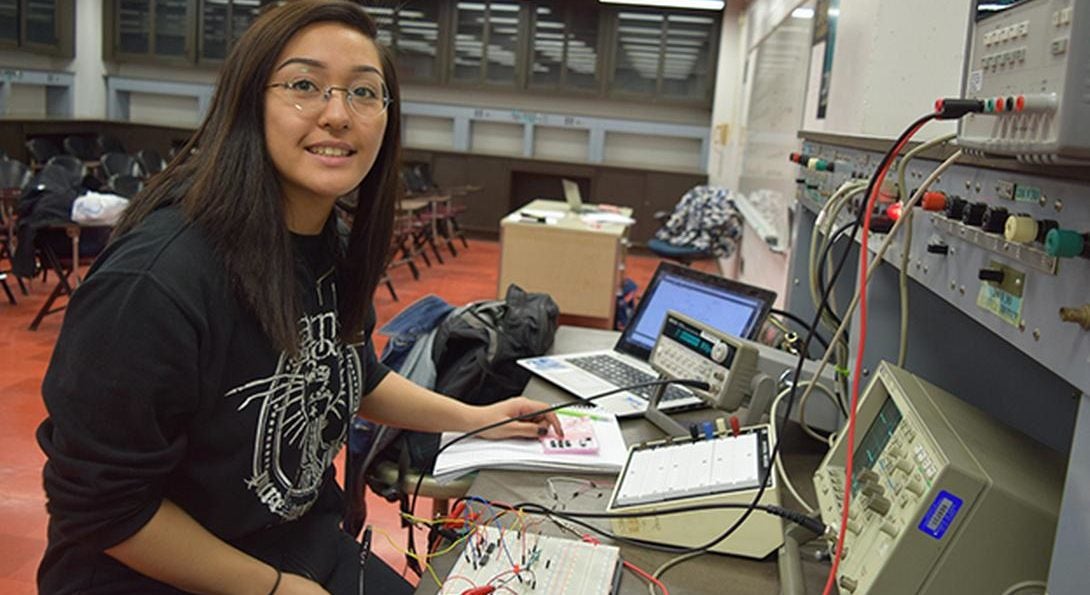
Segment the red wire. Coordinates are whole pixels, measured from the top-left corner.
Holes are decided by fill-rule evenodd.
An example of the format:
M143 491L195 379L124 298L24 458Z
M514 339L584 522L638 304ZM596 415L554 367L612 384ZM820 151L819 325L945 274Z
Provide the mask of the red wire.
M669 595L669 591L661 581L655 578L649 573L627 561L623 561L624 566L635 573L656 586L661 591L663 595Z
M859 313L860 317L856 358L853 374L852 396L850 405L845 466L844 493L840 524L835 552L829 574L822 595L831 595L843 550L851 495L852 475L856 419L867 330L867 295L868 243L872 212L883 182L897 155L925 122L921 121L914 126L895 147L890 158L879 172L871 193L866 202L860 243L859 304Z

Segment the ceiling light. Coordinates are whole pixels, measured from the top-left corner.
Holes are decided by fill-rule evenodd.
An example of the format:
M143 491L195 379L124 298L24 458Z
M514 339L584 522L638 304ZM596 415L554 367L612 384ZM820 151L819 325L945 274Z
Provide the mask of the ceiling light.
M813 8L805 7L799 7L794 10L791 14L792 18L809 19L813 18L815 12Z
M725 7L725 0L598 0L601 3L652 6L669 8L684 9L696 9L721 10Z

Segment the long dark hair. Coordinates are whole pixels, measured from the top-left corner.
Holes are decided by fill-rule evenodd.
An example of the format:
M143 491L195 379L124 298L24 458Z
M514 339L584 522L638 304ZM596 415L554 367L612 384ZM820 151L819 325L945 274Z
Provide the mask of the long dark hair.
M265 91L279 54L290 39L305 26L321 22L337 22L359 30L377 44L391 98L382 144L373 166L357 189L357 206L346 251L339 256L338 304L342 341L360 342L372 297L384 269L393 226L400 153L400 94L395 68L388 49L378 44L376 24L361 7L348 1L297 0L270 8L253 23L235 45L224 63L208 115L174 160L133 200L118 224L114 238L130 230L161 205L179 203L186 217L200 228L223 261L235 293L248 306L277 348L296 353L301 305L295 284L293 247L286 225L277 171L266 150L264 127Z

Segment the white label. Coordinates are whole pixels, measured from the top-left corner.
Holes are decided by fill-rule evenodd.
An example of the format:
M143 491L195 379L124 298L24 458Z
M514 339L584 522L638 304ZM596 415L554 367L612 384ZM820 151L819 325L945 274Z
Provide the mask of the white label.
M983 70L975 70L970 73L968 81L968 89L970 93L977 93L982 89L983 83Z

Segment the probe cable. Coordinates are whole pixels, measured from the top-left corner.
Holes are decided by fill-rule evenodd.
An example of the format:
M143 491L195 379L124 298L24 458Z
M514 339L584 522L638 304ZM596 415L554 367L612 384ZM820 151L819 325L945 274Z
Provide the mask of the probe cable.
M831 581L839 562L839 557L842 550L846 515L848 510L848 501L850 497L851 467L853 459L853 449L847 448L845 499L839 531L837 550L833 558L833 565L829 580ZM896 233L903 224L904 218L896 221L884 241L876 252L874 260L869 265L861 279L860 286L864 288L880 264L884 255ZM905 203L905 209L913 208L933 182L961 156L962 152L958 150L934 170L915 193L909 203ZM834 342L843 334L857 305L861 303L861 294L857 291L845 314L846 319L834 335ZM854 385L851 413L849 420L849 430L848 445L854 444L855 413L858 397L859 384ZM820 361L816 372L818 376L827 364L830 354ZM814 387L808 387L803 396L807 397ZM857 367L861 365L857 360Z
M980 100L940 99L935 102L935 110L913 122L884 157L868 187L867 199L861 212L863 230L860 243L859 287L852 305L859 304L860 318L855 367L853 371L852 394L848 424L845 470L845 482L840 525L832 564L822 595L829 595L834 585L846 534L846 527L851 495L851 486L856 420L867 328L866 293L871 273L877 268L896 231L904 222L905 218L898 218L879 250L872 267L868 265L868 243L872 212L878 196L878 191L895 158L915 133L926 123L935 119L957 119L969 113L983 111L983 104ZM939 175L961 156L960 149L936 168L903 209L910 210ZM843 323L831 342L836 341L848 322L852 307L850 306ZM848 251L844 252L834 277L839 274L847 258ZM828 358L828 353L817 370L819 375ZM788 403L788 416L791 409L794 391ZM807 395L813 388L812 384L807 390ZM853 237L858 226L852 232Z

